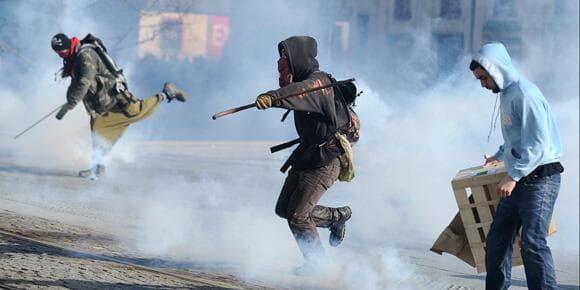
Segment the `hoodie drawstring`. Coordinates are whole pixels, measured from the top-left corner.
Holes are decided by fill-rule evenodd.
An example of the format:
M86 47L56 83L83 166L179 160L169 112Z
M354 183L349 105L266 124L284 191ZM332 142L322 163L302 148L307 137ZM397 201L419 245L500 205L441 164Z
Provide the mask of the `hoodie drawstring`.
M488 134L487 141L489 144L492 133L495 131L497 125L497 121L499 117L500 113L500 111L498 107L499 94L500 93L496 94L496 99L494 104L491 118L489 131Z

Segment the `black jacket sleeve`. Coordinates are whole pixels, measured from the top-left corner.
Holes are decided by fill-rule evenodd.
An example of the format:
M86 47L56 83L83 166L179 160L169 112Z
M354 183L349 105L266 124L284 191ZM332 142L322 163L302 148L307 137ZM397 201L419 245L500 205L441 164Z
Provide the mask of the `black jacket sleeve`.
M335 122L336 112L334 98L334 91L332 87L323 89L280 100L274 102L272 106L276 107L298 111L317 113L324 115L329 118L331 122ZM266 93L267 94L277 98L292 94L299 93L314 88L330 84L330 80L324 73L313 73L311 77L301 82L293 83L277 90L273 90Z

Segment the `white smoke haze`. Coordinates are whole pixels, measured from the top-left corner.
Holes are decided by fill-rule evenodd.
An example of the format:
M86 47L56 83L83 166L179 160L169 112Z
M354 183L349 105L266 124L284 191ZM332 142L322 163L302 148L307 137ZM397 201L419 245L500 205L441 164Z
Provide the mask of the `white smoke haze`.
M487 138L496 95L480 87L468 68L470 56L466 56L443 78L433 78L436 57L429 31L418 31L413 36L415 44L405 58L391 59L388 53L372 53L373 61L392 64L384 67L364 69L364 61L340 64L329 58L330 46L313 9L303 13L288 13L302 8L303 1L247 2L232 17L231 41L236 47L227 47L223 59L233 65L213 81L220 84L218 88L188 87L193 100L185 104L163 104L152 117L132 126L111 153L107 162L108 178L90 189L78 185L79 194L72 199L58 191L59 186L46 179L38 187L38 200L59 199L109 210L117 216L138 221L132 225L137 234L125 242L147 255L192 261L198 266L238 274L249 279L270 279L279 286L295 285L287 275L303 261L285 220L275 217L274 206L285 176L277 171L289 151L269 155L267 145L260 149L265 153L243 160L244 152L234 161L220 163L222 158L183 158L152 154L143 149L143 140L185 140L226 141L273 140L270 144L295 138L291 116L284 124L278 121L284 111L275 109L259 112L249 110L211 122L210 116L218 111L252 102L256 94L277 87L277 42L291 35L308 34L318 38L321 69L327 70L340 80L356 76L358 89L364 91L355 108L362 121L361 141L353 147L358 176L350 183L336 183L319 203L330 206L351 205L354 215L347 225L347 236L342 246L336 249L327 247L328 230L320 229L321 238L333 263L322 275L306 278L308 286L353 289L404 289L400 282L420 278L414 262L407 258L403 249L423 247L425 251L457 212L450 181L460 169L482 164L484 154L493 154L502 141L499 123L488 143ZM54 82L54 73L62 64L50 49L50 37L59 31L81 37L90 32L107 41L118 36L86 10L109 5L112 1L66 1L58 23L43 22L45 27L36 27L34 34L38 61L32 70L9 81L30 84L27 88L16 87L6 80L0 80L1 150L15 157L20 167L30 166L75 172L88 166L90 158L90 136L88 119L81 104L59 122L52 116L17 140L12 137L65 101L67 81ZM551 104L559 124L564 150L562 161L565 169L555 211L558 233L548 240L555 251L578 255L579 233L579 139L578 4L570 2L571 8L536 35L525 35L526 58L516 64L520 71L539 86ZM110 52L126 72L132 90L139 98L151 95L168 79L153 69L147 73L155 77L155 85L133 81L139 74L136 56L122 44ZM34 23L34 14L27 13L36 1L22 1L15 14L22 25ZM193 169L189 161L207 166ZM206 72L189 71L193 78ZM0 55L0 64L11 64ZM168 160L173 166L169 170L165 167ZM110 193L120 187L121 193Z
M361 196L372 195L376 201L369 203L380 208L366 212L371 215L394 211L387 220L399 219L391 226L417 224L423 225L413 230L415 232L425 232L433 236L435 232L440 231L435 219L440 218L447 221L452 217L449 213L456 209L450 185L451 180L459 168L480 162L483 142L487 132L487 116L481 116L478 120L472 118L479 108L491 108L493 98L474 97L478 94L477 88L469 90L469 82L466 87L448 86L438 87L429 92L430 96L417 96L417 102L410 111L407 106L389 114L374 115L375 109L387 106L378 102L371 92L360 99L357 107L360 112L364 132L368 134L354 149L361 169L360 177L355 183L360 181L366 190L356 193ZM433 216L432 210L441 211L437 216ZM356 200L367 203L364 198Z
M20 161L26 164L34 164L39 165L55 162L60 165L67 166L81 163L90 157L90 147L88 119L85 112L76 110L67 115L67 123L57 124L55 118L51 116L18 138L13 139L17 134L22 132L31 125L56 108L64 103L63 101L57 103L45 101L40 96L38 101L23 100L20 96L14 97L16 93L10 93L1 97L7 103L2 108L2 116L12 122L7 122L2 125L2 132L5 132L3 143L8 146L9 150L18 157ZM35 142L31 142L30 135L34 136ZM62 91L57 93L61 95Z

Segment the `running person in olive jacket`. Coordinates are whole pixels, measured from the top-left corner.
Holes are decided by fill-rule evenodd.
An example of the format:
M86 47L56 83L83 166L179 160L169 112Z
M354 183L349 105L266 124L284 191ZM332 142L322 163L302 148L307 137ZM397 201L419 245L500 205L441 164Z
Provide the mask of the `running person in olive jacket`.
M317 205L318 201L337 179L341 168L339 158L344 152L335 137L337 121L334 92L332 87L273 102L274 98L332 83L328 74L319 70L316 39L306 36L293 36L279 43L278 48L280 57L278 64L280 89L267 92L257 97L256 106L262 110L273 106L294 111L295 127L301 141L282 168L284 172L291 167L276 204L276 214L287 220L290 228L307 262L307 267L325 255L319 238L317 227L325 227L331 229L330 244L337 247L343 239L345 232L344 223L352 216L350 207L333 208Z
M124 133L130 124L137 122L151 115L163 100L167 99L169 101L175 99L182 102L186 101L186 94L171 83L165 83L163 91L153 96L142 100L135 97L127 90L125 82L119 79L120 71L113 71L114 62L105 60L106 50L100 40L89 34L82 41L76 37L70 38L64 34L60 33L54 36L51 41L52 48L63 60L62 78L71 77L71 82L68 88L66 98L67 100L55 117L60 120L81 101L90 117L90 125L92 133L93 148L90 169L80 171L78 176L95 179L104 172L103 160L105 156Z

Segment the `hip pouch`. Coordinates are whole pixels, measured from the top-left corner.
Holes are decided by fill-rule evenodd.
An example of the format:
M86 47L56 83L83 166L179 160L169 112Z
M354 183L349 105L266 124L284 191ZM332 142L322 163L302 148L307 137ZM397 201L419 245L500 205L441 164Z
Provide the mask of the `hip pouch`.
M125 116L129 117L133 117L137 115L141 112L141 102L134 97L131 92L127 91L123 91L123 92L117 94L116 97L118 100L117 104Z
M338 180L346 182L350 182L355 176L355 169L353 159L353 154L351 145L347 138L344 134L340 133L336 133L335 135L338 141L344 152L339 158L341 166L341 169L338 178Z
M88 99L90 106L94 111L100 115L102 115L108 112L117 104L117 100L114 96L116 95L111 93L114 86L109 78L103 75L98 75L94 78L96 79L94 90L91 97Z

